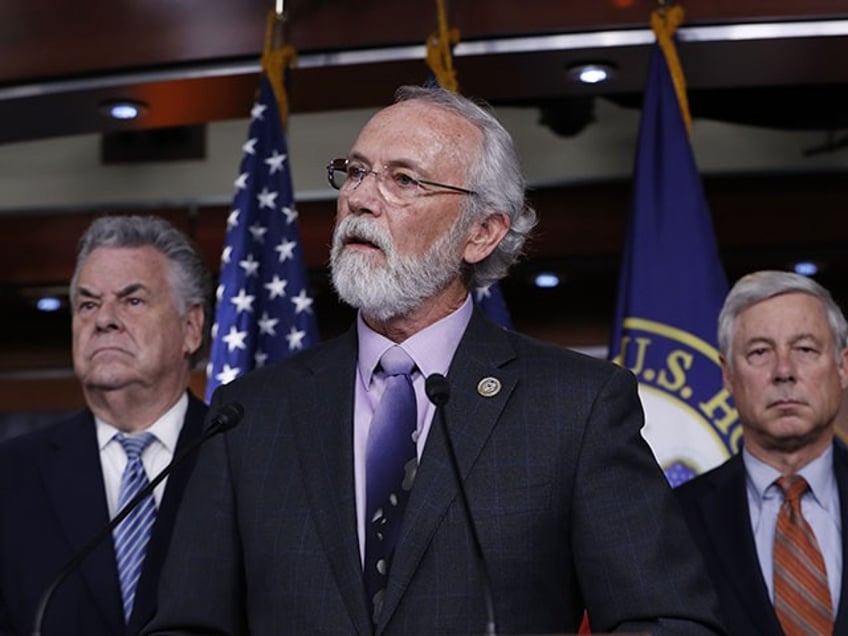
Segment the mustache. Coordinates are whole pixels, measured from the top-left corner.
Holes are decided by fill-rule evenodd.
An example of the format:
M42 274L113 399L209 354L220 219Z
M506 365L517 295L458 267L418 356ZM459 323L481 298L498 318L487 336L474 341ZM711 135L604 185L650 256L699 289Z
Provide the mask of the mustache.
M387 254L393 251L394 246L390 235L387 230L371 220L361 217L351 215L344 218L335 230L333 240L333 252L340 251L346 243L356 242L370 243Z
M800 396L796 395L792 390L784 390L771 395L769 402L771 405L775 405L781 402L789 402L797 404L806 404L806 400Z

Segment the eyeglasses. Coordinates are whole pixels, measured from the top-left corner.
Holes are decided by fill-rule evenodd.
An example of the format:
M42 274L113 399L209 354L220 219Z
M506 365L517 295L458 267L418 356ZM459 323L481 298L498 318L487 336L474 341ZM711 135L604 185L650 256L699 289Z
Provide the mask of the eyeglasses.
M370 173L374 175L380 192L386 200L401 204L408 203L417 197L426 193L435 194L440 193L430 189L435 188L470 195L478 195L475 191L455 186L418 178L413 176L407 168L399 167L387 167L381 172L372 170L361 163L342 158L338 158L330 161L327 166L328 180L331 186L340 191L354 191Z

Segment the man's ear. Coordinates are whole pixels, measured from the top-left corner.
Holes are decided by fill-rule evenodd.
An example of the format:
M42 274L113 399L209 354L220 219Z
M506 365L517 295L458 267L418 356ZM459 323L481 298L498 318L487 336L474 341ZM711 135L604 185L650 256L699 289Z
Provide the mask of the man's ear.
M719 359L721 367L723 383L724 388L732 395L732 371L730 367L730 363L724 356L720 354Z
M473 223L469 231L463 254L465 262L473 264L481 261L491 254L504 237L509 229L510 225L509 217L504 213L494 212Z
M838 370L842 387L844 389L848 388L848 348L844 348L840 353L840 363L838 367Z
M184 339L183 350L186 357L189 357L199 349L203 341L204 317L203 307L200 305L194 305L188 309L183 319L184 327Z

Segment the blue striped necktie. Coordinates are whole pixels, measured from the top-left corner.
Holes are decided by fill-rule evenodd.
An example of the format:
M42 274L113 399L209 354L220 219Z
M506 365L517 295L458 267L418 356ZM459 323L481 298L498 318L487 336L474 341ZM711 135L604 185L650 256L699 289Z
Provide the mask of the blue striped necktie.
M114 540L119 579L121 587L125 620L128 622L132 612L136 587L141 573L152 526L155 520L156 510L154 499L151 493L114 530ZM144 450L155 438L154 434L148 432L132 437L119 432L114 437L122 446L127 456L128 462L121 480L118 503L118 513L143 488L147 486L149 481L141 460L141 455Z
M415 363L401 347L393 346L382 355L380 366L386 378L385 390L375 411L369 430L366 453L366 512L364 577L367 596L371 606L372 620L376 625L381 610L390 566L399 534L404 511L414 479L417 466L415 434L417 426L417 413L416 400L411 377Z

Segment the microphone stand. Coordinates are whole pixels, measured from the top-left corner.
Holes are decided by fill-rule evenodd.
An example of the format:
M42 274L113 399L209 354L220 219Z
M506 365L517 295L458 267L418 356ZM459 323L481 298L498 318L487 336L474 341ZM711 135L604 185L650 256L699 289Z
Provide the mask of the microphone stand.
M428 397L435 406L439 416L439 421L447 446L453 474L457 483L463 511L470 528L476 559L483 582L484 598L486 606L487 621L484 636L493 636L497 635L491 580L475 523L470 506L452 439L449 433L445 411L445 406L449 400L450 392L449 385L445 377L440 374L432 374L426 379L425 388Z
M55 591L73 571L77 569L80 565L100 543L107 536L148 496L152 493L156 486L169 475L176 466L208 439L237 425L243 416L244 410L241 404L234 402L223 406L205 431L172 459L167 466L163 469L123 507L113 519L104 527L60 570L42 595L34 618L32 636L41 636L43 620L50 601Z

